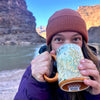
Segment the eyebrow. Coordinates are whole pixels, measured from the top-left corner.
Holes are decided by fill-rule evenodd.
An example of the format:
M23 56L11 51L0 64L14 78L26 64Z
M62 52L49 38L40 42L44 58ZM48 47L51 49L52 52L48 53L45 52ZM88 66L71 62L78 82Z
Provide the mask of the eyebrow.
M80 35L81 37L81 34L77 33L73 35L72 34L72 38L74 36ZM54 36L62 36L64 35L57 33L59 34L55 34Z
M77 33L72 36L77 36L78 35L83 36L81 34Z

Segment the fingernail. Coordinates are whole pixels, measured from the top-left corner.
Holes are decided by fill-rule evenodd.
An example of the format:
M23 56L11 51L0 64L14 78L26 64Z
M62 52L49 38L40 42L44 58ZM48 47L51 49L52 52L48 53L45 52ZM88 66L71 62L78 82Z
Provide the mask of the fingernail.
M84 63L86 61L83 59L80 61Z
M84 70L80 72L83 74L86 74L86 71Z
M90 82L88 80L90 79L84 79L84 82L86 83Z
M81 65L80 63L79 68L83 68L82 63Z

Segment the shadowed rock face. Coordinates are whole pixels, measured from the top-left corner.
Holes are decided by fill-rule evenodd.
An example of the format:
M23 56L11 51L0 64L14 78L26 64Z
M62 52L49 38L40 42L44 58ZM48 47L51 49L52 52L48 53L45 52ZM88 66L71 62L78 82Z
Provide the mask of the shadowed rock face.
M100 26L98 27L92 27L88 30L89 40L90 43L100 43Z
M0 38L3 35L8 35L6 36L5 37L7 38L10 33L10 35L9 40L9 41L11 41L13 40L11 39L10 38L10 37L13 38L14 37L15 39L13 41L17 41L21 41L20 40L25 42L26 41L34 43L40 42L44 42L44 39L39 36L36 32L36 27L35 18L30 11L27 10L26 2L23 0L0 0L0 36L1 34ZM7 39L4 38L3 42L4 40L4 42L8 41ZM0 45L2 41L0 39ZM13 35L16 34L18 35ZM11 36L12 35L14 36ZM26 38L28 39L25 39Z
M35 18L32 14L32 13L27 10L27 8L26 4L24 0L1 0L0 3L0 34L12 34L25 32L24 33L36 32L35 27L36 26L35 23Z

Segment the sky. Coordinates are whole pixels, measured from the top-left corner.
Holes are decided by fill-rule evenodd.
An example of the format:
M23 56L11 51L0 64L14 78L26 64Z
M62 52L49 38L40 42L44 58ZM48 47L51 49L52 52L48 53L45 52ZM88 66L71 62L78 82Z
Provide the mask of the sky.
M35 16L36 20L36 27L43 26L45 26L46 27L48 20L51 15L58 10L64 9L65 8L69 8L75 10L79 9L78 8L78 7L83 6L89 6L96 5L100 5L100 0L25 0L26 2L27 8L31 13L32 11L33 16Z

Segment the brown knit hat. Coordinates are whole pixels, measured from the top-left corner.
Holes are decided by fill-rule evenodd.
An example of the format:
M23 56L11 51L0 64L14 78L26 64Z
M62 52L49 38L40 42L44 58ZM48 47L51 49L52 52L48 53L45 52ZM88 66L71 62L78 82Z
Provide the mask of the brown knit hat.
M56 34L57 33L67 31L72 31L79 32L84 38L87 43L88 41L88 33L86 27L85 21L84 21L79 13L71 9L63 9L61 10L56 12L49 18L48 23L46 29L46 35L47 41L47 45L49 44L52 38L52 36Z

